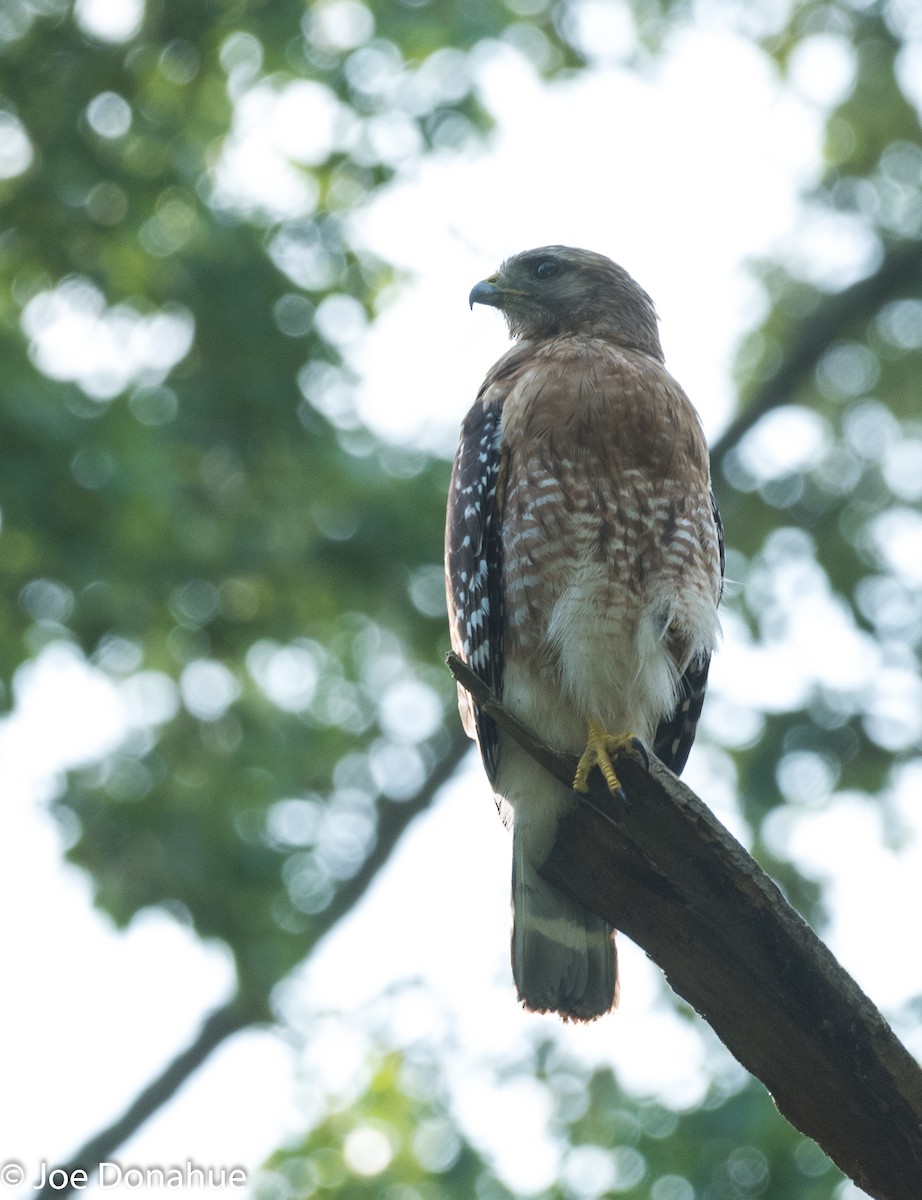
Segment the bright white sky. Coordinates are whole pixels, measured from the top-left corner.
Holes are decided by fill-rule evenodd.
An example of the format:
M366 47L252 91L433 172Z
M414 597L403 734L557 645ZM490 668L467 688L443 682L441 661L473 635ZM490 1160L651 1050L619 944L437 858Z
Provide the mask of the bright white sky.
M761 312L760 290L745 275L744 261L780 247L805 254L796 198L819 164L820 104L832 102L848 78L848 59L831 39L815 39L794 65L800 94L782 88L765 60L744 42L716 29L676 36L665 59L643 80L604 66L576 81L545 89L514 53L494 51L480 63L482 90L500 124L484 152L435 160L384 196L358 224L357 236L411 276L367 337L351 348L363 375L361 415L386 435L447 449L485 371L506 343L498 314L466 308L469 288L514 251L554 241L592 247L621 261L657 300L668 363L698 406L709 434L717 434L732 411L730 364L735 343ZM511 1058L542 1019L524 1015L515 1004L507 962L509 846L474 761L435 810L414 827L366 903L326 945L281 1001L292 1032L243 1035L217 1053L178 1098L115 1156L121 1163L257 1165L290 1132L297 1132L327 1086L349 1093L366 1047L368 1021L349 1016L368 1006L395 1038L410 1040L426 1030L443 1040L464 1127L495 1150L510 1184L538 1190L557 1166L557 1147L541 1138L548 1098L535 1086L498 1091L490 1069ZM9 916L0 935L8 968L0 1052L4 1077L0 1156L22 1160L32 1178L40 1159L59 1160L107 1121L193 1036L203 1015L229 993L231 968L221 947L203 945L164 914L145 913L122 935L91 907L88 882L61 862L60 838L44 807L59 769L97 754L125 733L127 716L116 692L67 650L56 650L19 676L16 714L0 730L0 900ZM843 796L829 809L780 818L808 869L831 882L832 946L877 1002L889 1007L922 990L918 963L895 962L879 932L916 907L922 867L922 829L907 802L900 809L915 834L900 853L883 848L880 816L859 797ZM714 1042L669 1015L646 959L622 939L622 1010L588 1029L553 1027L574 1056L614 1063L625 1085L682 1105L700 1096ZM714 666L714 720L733 702L746 709L745 681L767 665L745 641L730 612L726 647ZM849 275L867 251L854 229L826 226L814 239L814 270ZM702 748L693 754L688 780L734 828L739 827L722 761ZM776 674L779 706L811 639L809 629ZM279 119L261 125L268 157L294 133ZM383 1007L374 1003L386 987L425 980ZM55 309L58 359L44 342L51 371L68 353ZM845 657L864 650L841 619ZM814 613L829 618L828 597L813 587ZM87 22L103 9L107 0L82 0ZM112 1L130 33L132 4ZM59 370L90 379L84 361Z

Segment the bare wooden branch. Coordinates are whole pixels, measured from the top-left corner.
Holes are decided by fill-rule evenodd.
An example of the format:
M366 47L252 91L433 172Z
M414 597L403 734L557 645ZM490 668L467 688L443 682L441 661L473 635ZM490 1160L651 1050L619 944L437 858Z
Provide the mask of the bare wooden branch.
M706 1019L736 1058L766 1085L780 1112L797 1128L815 1140L846 1174L877 1200L919 1200L922 1195L922 1072L879 1012L748 853L713 816L701 800L654 758L649 772L633 760L620 759L618 768L629 802L618 805L599 778L592 780L588 797L575 796L574 810L563 822L542 873L559 888L599 914L641 946L664 971L672 987ZM457 656L448 655L449 669L489 715L558 779L572 781L575 761L541 744L513 718Z

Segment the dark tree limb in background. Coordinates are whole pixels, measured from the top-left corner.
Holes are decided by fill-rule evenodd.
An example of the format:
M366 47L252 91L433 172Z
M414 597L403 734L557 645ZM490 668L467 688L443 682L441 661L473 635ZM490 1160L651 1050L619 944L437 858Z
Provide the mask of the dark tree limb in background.
M117 1149L178 1092L181 1087L221 1044L238 1032L267 1023L270 1019L270 995L253 996L250 1004L238 996L208 1015L195 1039L163 1069L160 1075L141 1091L120 1117L91 1138L61 1166L70 1180L76 1170L84 1170L91 1179L102 1161L109 1161ZM453 774L467 749L469 743L455 722L449 745L417 793L405 801L383 801L379 807L379 831L374 847L355 876L340 884L329 906L314 919L305 955L309 955L320 941L359 901L389 858L397 842L413 819L430 806L436 793ZM49 1182L35 1194L38 1200L62 1200L76 1189L70 1181L66 1186L52 1188Z
M70 1181L77 1170L85 1171L89 1180L95 1175L101 1162L109 1161L113 1152L174 1094L216 1048L231 1036L253 1023L253 1018L235 1001L213 1011L205 1020L198 1035L188 1048L175 1057L152 1083L142 1090L120 1117L85 1143L70 1161L58 1168L66 1171L69 1183L62 1187L53 1187L49 1181L36 1194L39 1200L50 1200L54 1197L70 1195L75 1189Z
M705 1018L737 1059L765 1084L780 1112L797 1128L815 1140L848 1176L878 1200L919 1200L922 1195L922 1072L878 1011L747 852L712 815L703 802L654 758L649 772L629 759L620 759L618 769L630 801L617 804L598 775L564 820L542 874L556 886L602 916L641 946L664 971L672 987ZM576 759L551 751L502 708L480 679L455 655L448 655L449 669L488 714L556 778L571 783Z
M827 297L810 316L803 319L785 349L784 359L775 373L754 389L738 415L711 448L712 469L716 477L726 456L764 415L776 408L796 402L796 394L808 373L815 368L826 351L859 320L873 317L885 301L908 289L916 294L922 272L922 241L907 241L889 245L877 270L850 286Z

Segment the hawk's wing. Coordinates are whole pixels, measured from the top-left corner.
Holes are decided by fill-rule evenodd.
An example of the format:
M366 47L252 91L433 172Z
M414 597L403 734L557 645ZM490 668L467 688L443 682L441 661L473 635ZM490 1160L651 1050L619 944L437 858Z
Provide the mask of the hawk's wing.
M500 399L485 404L486 386L463 423L451 480L446 531L446 565L451 642L456 653L487 683L498 699L502 694L502 650L503 606L501 580L501 452L500 445L502 409ZM467 692L459 687L459 706L465 731L478 742L488 778L494 783L497 766L497 730L494 722L482 714Z
M653 748L656 755L665 765L677 775L681 773L687 761L694 739L705 696L710 660L710 655L693 659L680 680L679 699L674 711L660 722L655 735ZM721 586L724 577L725 557L723 527L715 497L711 492L711 507L717 533Z

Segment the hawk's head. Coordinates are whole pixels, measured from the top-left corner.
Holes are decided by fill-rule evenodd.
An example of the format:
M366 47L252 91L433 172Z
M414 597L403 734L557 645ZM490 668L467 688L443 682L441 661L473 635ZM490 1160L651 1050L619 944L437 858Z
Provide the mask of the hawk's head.
M659 340L656 315L652 300L624 269L600 253L564 246L548 246L522 252L506 260L495 274L475 285L469 296L471 306L477 302L501 309L506 317L511 336L534 340L570 332L601 337L626 347L642 351L662 361L663 355Z

